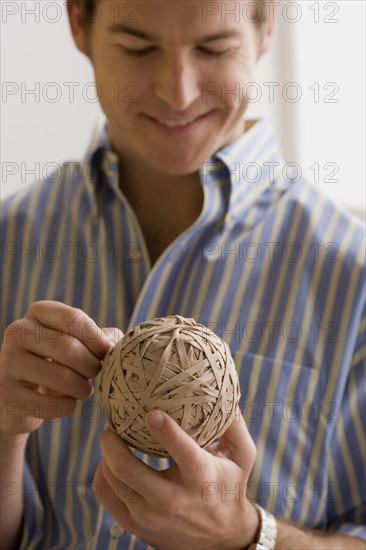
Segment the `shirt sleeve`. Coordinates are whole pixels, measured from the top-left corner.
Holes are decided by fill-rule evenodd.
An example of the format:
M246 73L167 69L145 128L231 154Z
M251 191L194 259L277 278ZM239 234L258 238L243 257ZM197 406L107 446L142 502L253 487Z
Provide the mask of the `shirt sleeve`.
M354 353L338 419L330 449L329 472L327 503L330 518L337 518L330 521L329 530L344 535L356 537L362 540L366 540L366 463L365 392L366 315L364 310L364 315L360 324Z

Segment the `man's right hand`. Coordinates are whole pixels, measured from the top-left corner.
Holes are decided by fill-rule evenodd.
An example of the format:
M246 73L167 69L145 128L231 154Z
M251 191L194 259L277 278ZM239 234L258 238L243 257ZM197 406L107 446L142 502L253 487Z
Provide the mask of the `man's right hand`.
M107 352L114 344L112 337L100 329L92 319L82 311L56 301L40 301L32 304L24 317L8 326L4 336L1 354L0 380L1 384L1 431L5 437L15 438L21 434L28 434L40 427L44 419L55 419L69 415L74 411L78 401L88 398L93 392L91 381L100 371L101 361ZM116 330L115 340L123 334Z

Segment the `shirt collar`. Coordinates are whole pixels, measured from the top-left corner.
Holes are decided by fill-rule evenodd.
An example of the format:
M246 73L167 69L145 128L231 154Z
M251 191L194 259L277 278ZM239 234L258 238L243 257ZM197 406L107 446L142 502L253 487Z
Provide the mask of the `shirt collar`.
M230 227L235 221L238 216L242 217L245 206L249 207L263 192L277 180L279 185L283 185L283 178L279 177L283 168L284 163L279 144L268 119L264 117L258 120L252 121L252 125L237 139L216 152L211 159L202 164L200 172L201 181L203 185L216 177L218 171L222 182L230 187L227 213L225 218L226 224ZM108 184L117 192L119 192L118 169L118 156L112 149L108 136L108 122L103 112L96 124L91 143L84 158L84 162L91 166L92 173L97 177L92 181L97 181L99 186L103 184L105 178L98 177L100 169L106 175ZM93 195L99 190L94 187Z
M242 219L244 212L254 204L260 195L276 182L276 186L282 189L283 183L281 176L284 162L276 136L272 127L266 117L250 122L254 123L236 140L216 152L212 161L221 164L222 176L230 183L230 198L225 222L229 229L238 219Z
M110 151L114 154L112 150L110 142L108 138L107 132L108 128L108 123L105 114L101 113L96 123L93 133L91 142L85 155L84 160L87 163L93 163L94 158L97 152L100 150Z
M88 174L83 179L88 190L88 193L94 215L98 218L100 206L101 197L103 197L106 186L110 186L116 193L120 193L119 186L119 162L117 154L113 151L108 136L108 122L104 113L101 113L98 118L94 129L91 142L84 156L81 168L83 175Z

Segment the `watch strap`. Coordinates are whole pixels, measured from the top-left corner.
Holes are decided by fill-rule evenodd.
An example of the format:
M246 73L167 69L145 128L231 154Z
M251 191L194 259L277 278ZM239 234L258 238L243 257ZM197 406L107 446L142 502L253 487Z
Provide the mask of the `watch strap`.
M277 536L277 523L275 517L257 504L254 504L258 512L260 520L259 527L259 531L256 542L251 544L247 550L274 550L276 542Z

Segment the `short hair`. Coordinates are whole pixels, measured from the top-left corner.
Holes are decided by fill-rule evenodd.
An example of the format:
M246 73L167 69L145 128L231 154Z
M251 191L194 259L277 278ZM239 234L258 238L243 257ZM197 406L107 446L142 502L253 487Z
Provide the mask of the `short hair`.
M80 9L84 25L85 31L89 31L92 26L93 22L94 22L96 9L99 2L99 0L72 0L73 3Z
M78 6L81 11L82 17L83 17L84 27L87 32L90 30L96 17L96 12L97 6L101 0L72 0L75 5ZM261 27L267 22L269 13L269 9L263 9L264 5L263 4L264 0L253 0L258 6L255 22ZM270 0L271 2L274 0Z

